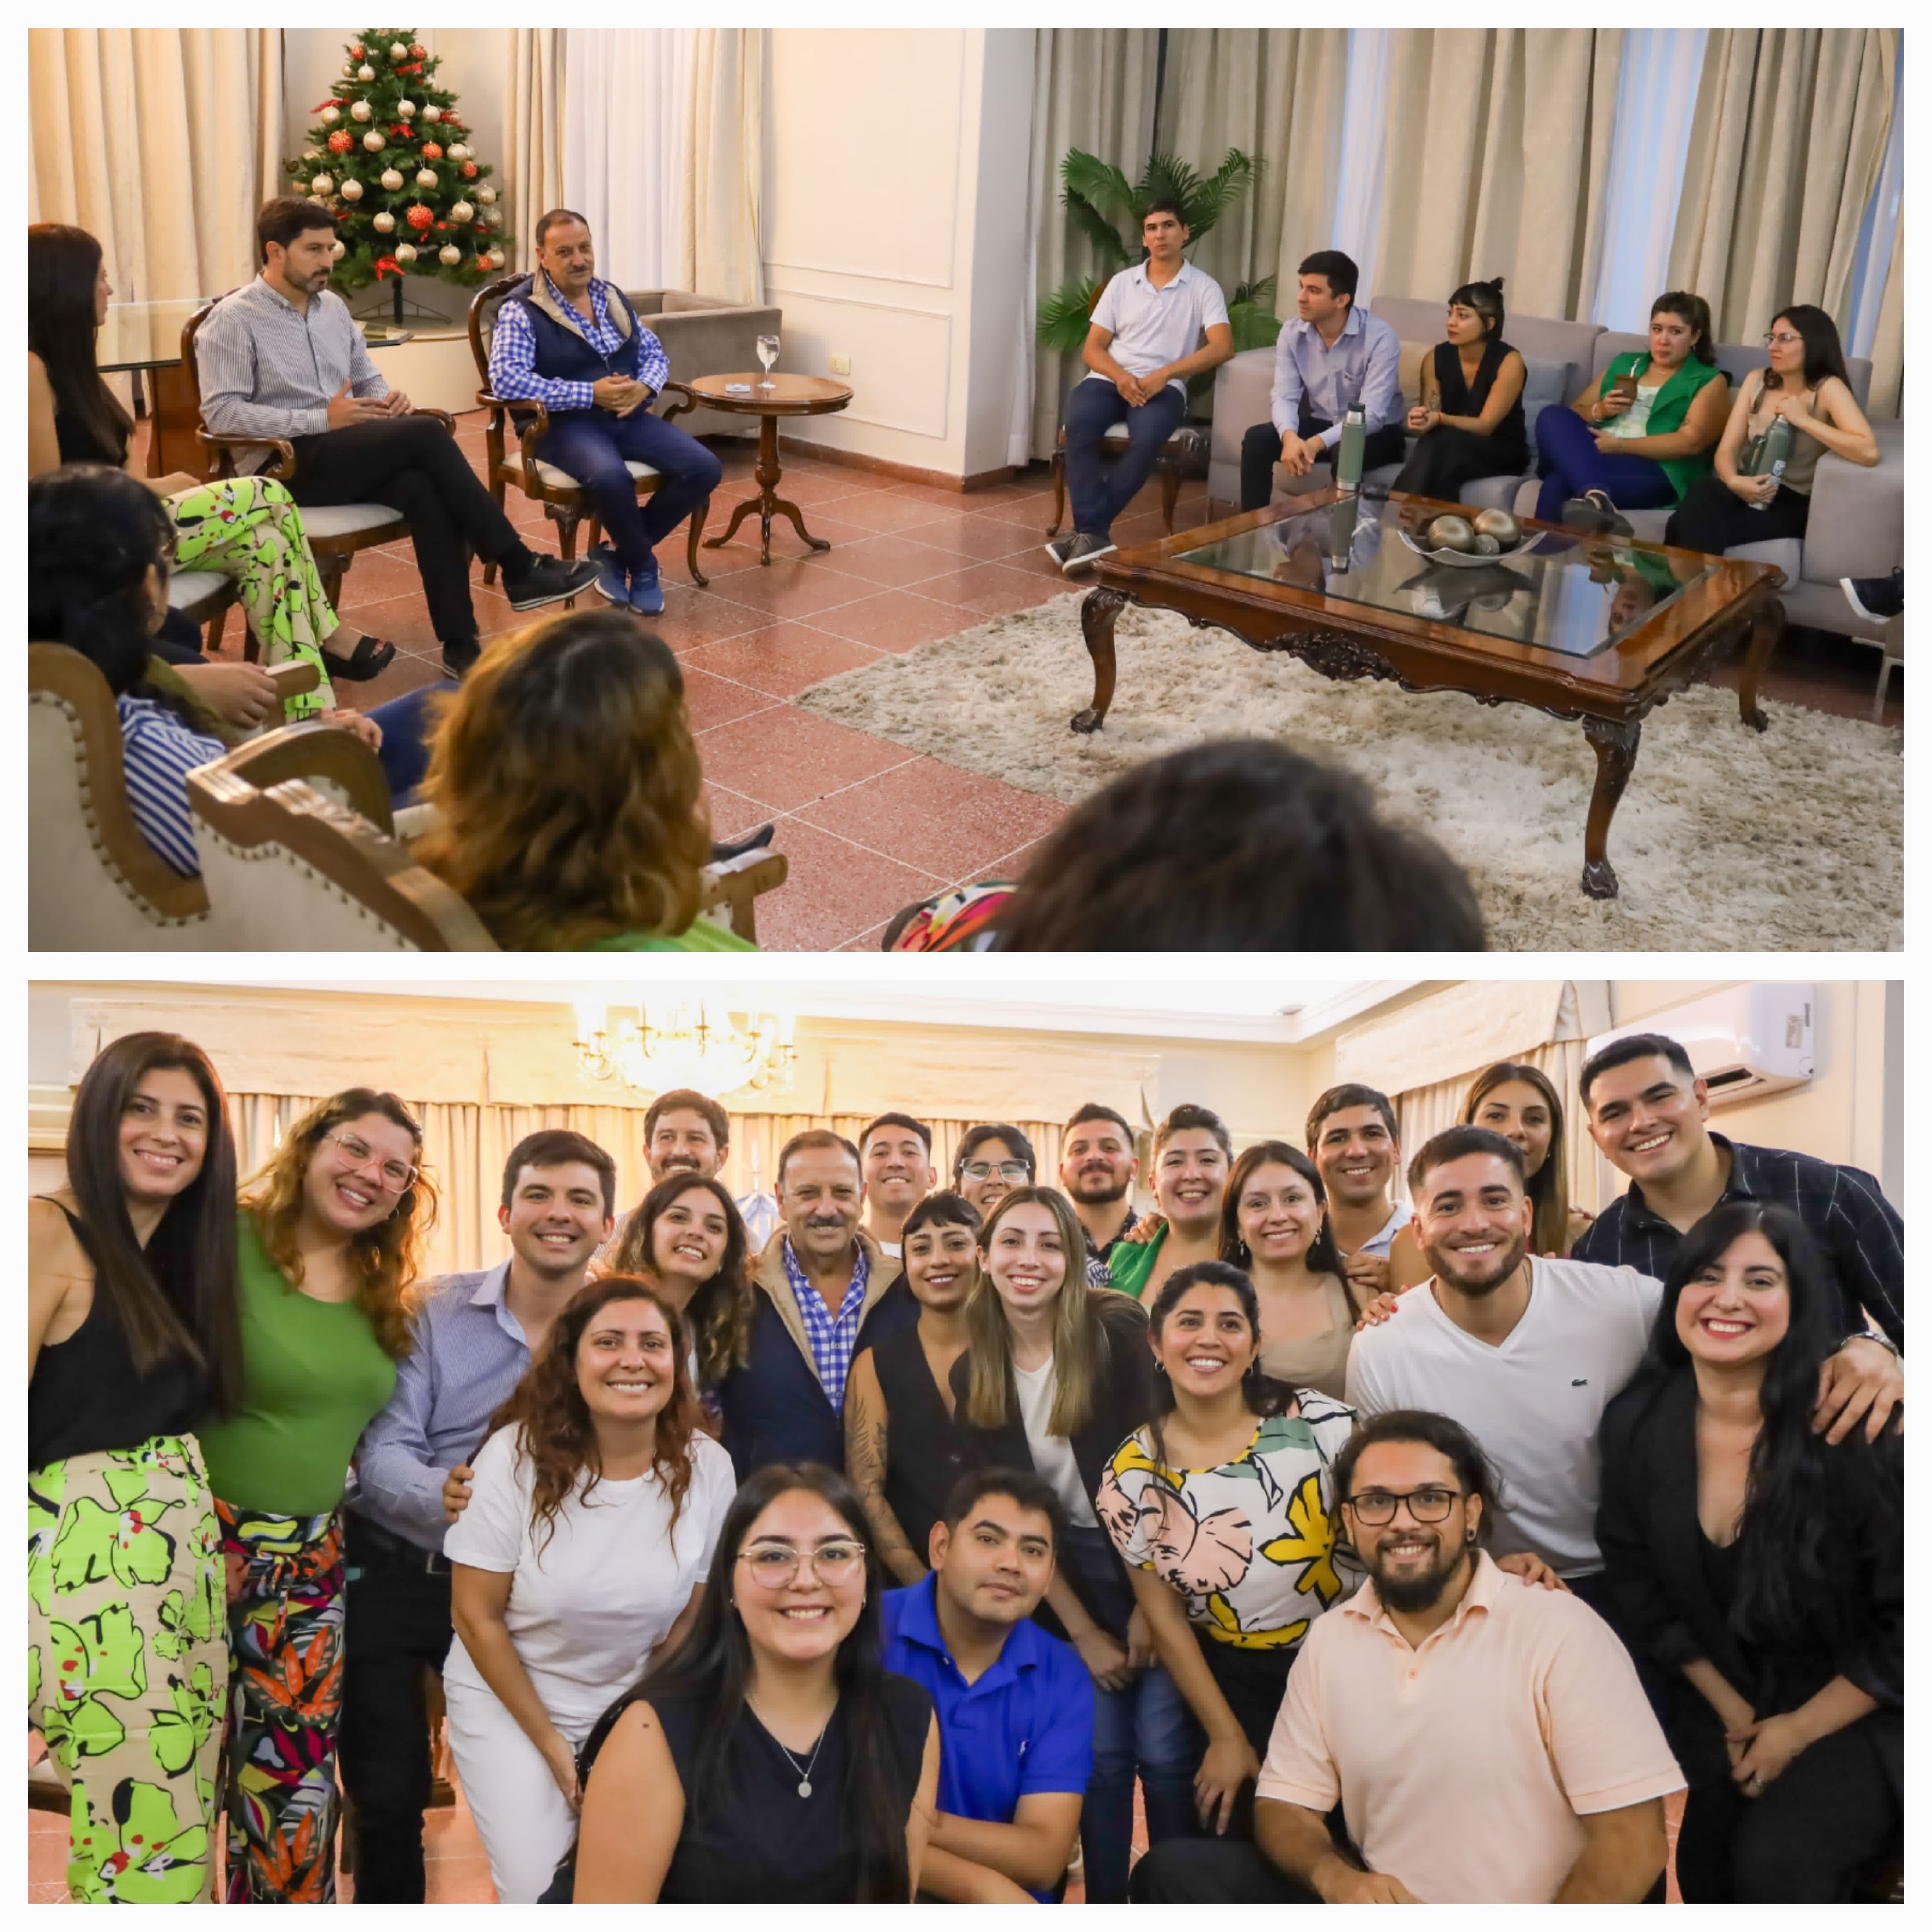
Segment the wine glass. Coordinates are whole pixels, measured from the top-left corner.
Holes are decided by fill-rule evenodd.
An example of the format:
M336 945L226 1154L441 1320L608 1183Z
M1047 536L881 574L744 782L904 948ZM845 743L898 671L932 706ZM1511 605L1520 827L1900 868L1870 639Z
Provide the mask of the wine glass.
M770 379L770 372L778 358L780 346L780 339L777 334L766 334L757 338L756 349L759 360L766 373L765 379L758 385L760 388L769 391L776 386Z

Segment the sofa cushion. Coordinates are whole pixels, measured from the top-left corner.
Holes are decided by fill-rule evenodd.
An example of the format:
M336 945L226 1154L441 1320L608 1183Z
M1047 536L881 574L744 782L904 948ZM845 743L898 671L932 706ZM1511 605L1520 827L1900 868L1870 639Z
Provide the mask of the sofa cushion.
M1533 466L1539 452L1536 437L1537 422L1543 410L1553 404L1566 403L1579 386L1574 365L1565 359L1525 356L1526 378L1522 399Z
M554 488L580 488L578 480L556 465L539 460L536 465L538 476L543 483ZM632 478L639 479L657 476L658 472L650 466L639 460L627 460L624 466ZM504 468L520 475L524 464L520 451L506 453Z
M1400 343L1399 381L1401 395L1405 405L1418 403L1422 394L1423 370L1433 351L1433 342L1403 340Z

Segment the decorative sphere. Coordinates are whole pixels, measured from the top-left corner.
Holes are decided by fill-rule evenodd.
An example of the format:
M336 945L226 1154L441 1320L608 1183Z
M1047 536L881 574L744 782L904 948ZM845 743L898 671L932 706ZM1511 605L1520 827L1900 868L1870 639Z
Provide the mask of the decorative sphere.
M417 110L416 104L412 100L404 99L398 100L397 110L400 116L406 119L412 116Z
M310 189L312 194L318 197L325 196L332 192L334 186L334 178L325 171L313 177L310 184Z
M444 266L454 267L458 265L461 260L461 250L454 244L446 244L439 252L439 260Z
M475 213L473 207L466 201L460 200L450 209L450 220L458 223L466 223L472 220Z
M363 146L370 153L380 152L386 146L386 137L377 130L371 129L363 136Z
M478 170L477 164L472 161L466 161L462 164L460 172L464 178L473 180L477 176Z
M354 136L346 130L338 129L328 136L326 146L330 154L340 154L349 152L354 145Z
M442 158L445 151L440 143L433 140L424 142L421 152L425 160L433 161Z
M366 62L357 69L355 77L365 84L374 81L376 76L374 69Z
M320 117L322 124L333 128L341 118L340 109L332 104L322 108Z
M382 211L376 213L373 218L373 226L378 233L387 235L393 232L396 225L394 215L386 211Z
M428 230L434 220L434 212L425 206L419 203L410 206L406 212L406 219L410 227L420 232Z
M477 190L477 200L486 206L494 204L497 198L496 191L493 186L485 184Z
M1473 540L1474 554L1486 556L1499 555L1502 546L1494 536L1478 533Z
M372 110L368 100L358 100L350 104L350 112L351 118L358 122L367 122L371 118Z
M413 42L409 48L410 56L412 60L421 61L427 57L428 50L425 46L419 42Z
M320 161L324 157L322 149L311 147L304 150L302 158L304 160L311 162Z
M439 178L433 169L425 168L418 171L415 178L416 184L420 188L430 189L436 187Z
M380 178L380 184L386 190L393 193L400 190L404 186L404 178L399 170L392 167L385 170Z
M1437 516L1429 525L1424 534L1425 542L1430 548L1452 550L1467 554L1475 551L1475 533L1468 520L1462 516L1446 514Z
M398 41L391 44L388 51L392 62L401 62L409 57L410 50L406 44Z
M493 248L489 252L486 260L491 268L501 268L504 264L506 257L503 251L500 248Z
M345 64L341 70L343 76L346 78L355 78L356 70L352 64Z
M458 142L451 145L448 150L448 158L453 160L460 162L469 158L470 151L465 143Z
M406 242L398 244L393 252L395 260L402 265L413 262L417 258L417 250L411 244Z
M346 244L338 238L332 244L332 259L338 261L343 259L346 252Z
M364 43L359 40L352 44L350 50L353 58L358 61L363 58L366 53L366 47Z
M350 178L341 183L340 190L343 199L352 202L360 200L364 193L364 184L358 180Z
M1500 550L1513 548L1520 540L1521 529L1515 517L1509 512L1498 508L1484 508L1472 520L1472 526L1478 536L1495 538Z
M423 119L427 122L434 124L442 118L442 110L437 106L432 104L422 108Z

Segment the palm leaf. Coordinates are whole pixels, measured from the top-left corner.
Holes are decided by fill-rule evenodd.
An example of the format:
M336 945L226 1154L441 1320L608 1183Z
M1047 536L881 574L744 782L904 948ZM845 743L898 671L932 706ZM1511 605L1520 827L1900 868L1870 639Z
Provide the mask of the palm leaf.
M1105 218L1114 224L1118 242L1121 226L1134 223L1137 210L1136 193L1120 169L1076 148L1070 148L1061 164L1061 174L1069 206L1076 196L1088 202Z
M1070 190L1062 199L1074 226L1086 236L1102 266L1109 272L1127 266L1134 258L1117 227L1091 202Z
M1192 217L1189 225L1196 237L1212 227L1231 206L1252 188L1259 173L1258 165L1240 150L1231 148L1213 176L1196 184L1194 198L1190 205Z
M1276 342L1282 323L1270 310L1256 303L1238 299L1228 303L1228 314L1234 346L1237 352L1272 346Z
M1190 230L1196 225L1191 218L1203 184L1194 171L1178 158L1168 152L1156 150L1150 154L1136 186L1137 206L1142 208L1155 199L1172 199L1180 205Z
M1036 338L1040 347L1066 354L1077 354L1087 338L1090 308L1098 286L1090 278L1073 278L1041 301L1036 312Z
M1274 307L1277 278L1270 275L1258 281L1241 283L1228 297L1229 304L1251 304L1273 313Z

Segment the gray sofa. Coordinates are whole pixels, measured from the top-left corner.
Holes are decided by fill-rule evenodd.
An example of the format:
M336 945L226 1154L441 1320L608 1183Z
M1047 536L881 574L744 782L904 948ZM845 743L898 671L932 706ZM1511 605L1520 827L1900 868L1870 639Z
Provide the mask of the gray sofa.
M736 305L713 298L678 291L626 290L624 292L645 326L657 334L665 349L671 380L688 382L695 376L757 370L756 340L760 334L781 333L782 310L775 306ZM756 436L757 417L701 408L679 417L677 426L694 435L719 434Z
M1875 420L1881 463L1869 470L1826 453L1818 462L1810 523L1804 540L1741 546L1731 554L1777 564L1786 577L1783 596L1789 620L1880 644L1885 627L1868 625L1853 614L1838 586L1840 578L1883 576L1903 560L1903 424L1897 418ZM1534 466L1537 418L1551 403L1568 403L1617 356L1645 348L1645 336L1604 330L1598 324L1511 314L1504 333L1526 358L1525 413L1532 445L1532 469L1522 476L1485 478L1462 487L1460 500L1473 506L1514 508L1520 515L1532 514L1538 490ZM1248 426L1268 418L1274 351L1269 348L1242 352L1221 367L1216 376L1208 491L1216 503L1238 502L1240 444ZM1442 304L1388 296L1372 303L1372 311L1395 328L1403 345L1402 379L1405 402L1417 398L1420 358L1442 336ZM1761 345L1720 345L1716 362L1734 381L1765 362ZM1628 512L1638 536L1661 542L1667 511ZM1862 407L1868 400L1871 370L1868 360L1848 358L1847 372ZM1323 476L1292 479L1276 470L1275 499L1326 486ZM1364 481L1386 488L1395 479L1399 465L1370 470Z

